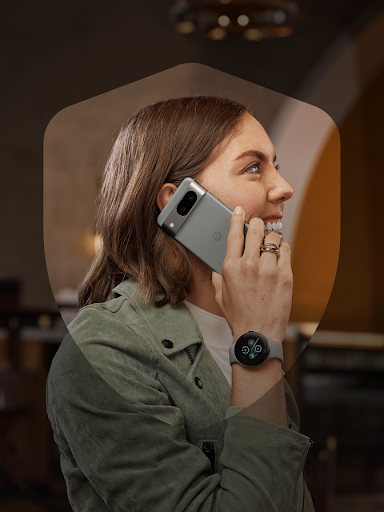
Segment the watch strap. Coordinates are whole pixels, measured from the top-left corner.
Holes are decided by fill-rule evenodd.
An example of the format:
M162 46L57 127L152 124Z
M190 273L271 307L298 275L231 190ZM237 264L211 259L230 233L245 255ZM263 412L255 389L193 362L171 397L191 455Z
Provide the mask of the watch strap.
M268 339L269 347L270 351L267 359L276 358L280 360L282 364L283 362L283 347L282 343L276 342L278 341Z
M229 360L231 367L233 363L238 362L236 357L235 354L234 347L235 349L235 343L234 343L230 346L229 351Z

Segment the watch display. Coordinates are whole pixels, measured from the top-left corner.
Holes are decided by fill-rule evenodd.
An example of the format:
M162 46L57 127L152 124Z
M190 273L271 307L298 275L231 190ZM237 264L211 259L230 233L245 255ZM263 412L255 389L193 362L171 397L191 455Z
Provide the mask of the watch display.
M270 351L269 346L268 339L259 333L251 331L243 335L236 343L234 347L234 351L237 361L246 366L256 366L267 360Z

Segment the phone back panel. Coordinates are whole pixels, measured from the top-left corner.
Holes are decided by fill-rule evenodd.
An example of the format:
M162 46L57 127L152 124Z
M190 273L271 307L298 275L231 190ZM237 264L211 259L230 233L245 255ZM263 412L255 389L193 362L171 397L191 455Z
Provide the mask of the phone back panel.
M191 214L175 235L175 239L183 245L219 274L222 274L222 266L226 253L227 243L227 239L230 227L232 212L229 208L208 192L206 192L196 206ZM249 226L244 224L244 234L245 236Z

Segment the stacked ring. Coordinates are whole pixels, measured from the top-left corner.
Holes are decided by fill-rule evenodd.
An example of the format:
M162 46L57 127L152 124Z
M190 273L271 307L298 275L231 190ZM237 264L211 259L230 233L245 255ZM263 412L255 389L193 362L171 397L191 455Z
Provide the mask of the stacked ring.
M271 252L276 254L279 255L280 251L279 252L279 248L276 244L272 243L263 243L260 247L260 252Z

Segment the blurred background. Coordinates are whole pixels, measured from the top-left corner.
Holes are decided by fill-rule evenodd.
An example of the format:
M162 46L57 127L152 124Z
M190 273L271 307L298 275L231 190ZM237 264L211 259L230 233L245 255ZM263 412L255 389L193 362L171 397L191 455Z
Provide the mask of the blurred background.
M66 331L65 324L75 313L74 295L80 278L98 248L93 216L101 171L122 122L141 105L182 91L221 94L251 104L275 145L283 176L291 181L298 200L285 210L284 234L293 247L294 303L285 345L288 377L299 404L302 419L301 430L315 441L307 483L315 498L317 512L376 511L384 509L384 381L384 339L381 213L384 184L381 157L384 105L384 3L375 1L358 2L342 0L307 1L150 0L144 3L116 2L109 8L95 2L65 3L23 2L7 7L7 23L1 34L3 51L0 227L0 511L70 510L59 466L59 457L45 412L45 382L50 362ZM340 197L340 150L341 154L341 202Z

